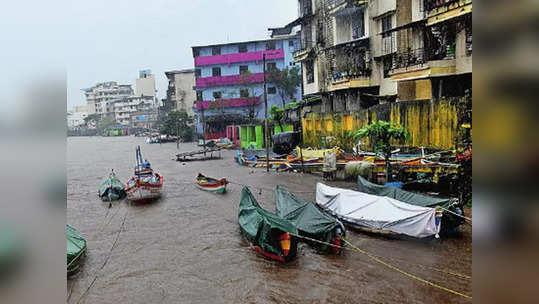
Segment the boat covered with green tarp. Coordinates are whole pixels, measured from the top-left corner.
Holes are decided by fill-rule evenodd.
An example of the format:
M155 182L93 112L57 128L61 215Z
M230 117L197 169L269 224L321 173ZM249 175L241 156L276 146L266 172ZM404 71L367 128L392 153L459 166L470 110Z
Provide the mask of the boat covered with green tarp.
M79 269L82 257L85 253L87 248L86 241L74 228L69 225L66 225L67 253L67 274L70 275L74 273Z
M380 185L372 183L360 176L358 176L358 191L369 194L388 197L413 205L433 208L439 206L452 212L443 212L444 219L442 222L441 232L449 232L455 230L460 225L464 223L464 219L454 214L462 215L463 211L462 206L457 199L451 198L437 198L423 195L407 191L399 188Z
M298 231L294 225L287 220L267 211L260 206L248 188L243 187L240 200L238 222L242 233L251 244L256 251L268 258L283 262L291 261L296 255L297 249L297 238L293 235L298 235Z
M102 200L107 201L118 200L124 198L126 195L125 188L125 184L120 181L116 176L114 172L110 172L108 176L104 178L99 189L99 196Z
M277 215L291 222L298 230L301 235L323 242L333 244L340 247L335 247L311 241L310 244L323 252L327 252L338 253L342 244L341 240L345 233L344 225L336 218L319 209L316 205L310 202L297 198L285 188L281 186L277 186L275 190L276 207Z

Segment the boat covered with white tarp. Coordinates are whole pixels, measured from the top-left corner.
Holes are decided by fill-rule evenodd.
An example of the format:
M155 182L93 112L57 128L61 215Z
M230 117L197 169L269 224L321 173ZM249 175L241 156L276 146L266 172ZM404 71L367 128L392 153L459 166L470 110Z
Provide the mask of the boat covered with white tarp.
M346 224L362 229L378 232L389 232L406 235L413 237L420 238L435 236L437 237L440 230L441 216L441 211L434 208L412 205L392 198L373 195L346 189L331 187L321 183L317 183L316 190L316 202L318 206L341 219Z

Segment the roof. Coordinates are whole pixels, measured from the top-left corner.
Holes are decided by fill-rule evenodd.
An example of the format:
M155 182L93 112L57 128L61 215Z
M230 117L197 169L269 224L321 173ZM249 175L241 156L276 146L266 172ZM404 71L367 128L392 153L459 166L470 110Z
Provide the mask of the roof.
M171 74L188 73L194 73L194 69L190 68L188 69L177 70L165 71L166 76L167 75Z
M199 48L211 47L222 46L234 45L250 43L262 42L278 40L282 40L285 38L268 38L266 39L254 40L235 42L225 43L206 45L191 46L192 49Z
M293 21L282 27L270 28L267 29L272 32L271 35L272 38L277 35L287 35L291 34L293 27L294 27L301 24L301 20L302 19L298 18L297 19Z

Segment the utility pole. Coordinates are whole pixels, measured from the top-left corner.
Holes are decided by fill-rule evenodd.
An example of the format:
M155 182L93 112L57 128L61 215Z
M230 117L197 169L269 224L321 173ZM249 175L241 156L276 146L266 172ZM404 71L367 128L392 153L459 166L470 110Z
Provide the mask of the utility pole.
M202 125L202 129L203 145L204 157L206 157L206 149L205 132L205 122L204 109L204 105L205 104L201 103L201 107Z
M269 137L268 128L268 116L267 101L266 80L266 55L264 52L263 57L263 90L264 100L265 122L265 134L266 158L266 171L269 172L269 144L268 135Z

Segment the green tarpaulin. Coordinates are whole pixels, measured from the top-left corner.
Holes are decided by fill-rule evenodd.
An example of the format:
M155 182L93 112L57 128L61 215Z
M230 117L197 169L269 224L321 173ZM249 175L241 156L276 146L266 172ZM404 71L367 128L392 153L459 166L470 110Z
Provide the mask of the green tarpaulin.
M436 198L414 193L410 192L394 187L389 187L372 183L368 181L364 178L358 175L358 191L361 192L381 196L386 196L397 200L403 202L418 206L427 207L432 207L441 206L445 208L449 206L455 199L441 198Z
M338 220L322 211L312 203L295 197L285 187L277 186L275 192L276 205L277 215L290 221L297 228L301 235L316 239L328 243L332 243L336 235L340 234L344 237L345 231L343 224ZM314 242L311 244L323 251L330 251L333 247Z
M122 198L123 195L125 190L125 184L120 181L116 176L114 173L110 173L107 177L104 178L99 189L99 196L103 198L104 199L108 199L108 189L112 189L111 194L111 198L113 199L117 199Z
M368 181L362 177L358 175L358 191L379 196L384 196L392 198L402 202L418 206L435 208L437 206L450 210L452 212L446 212L444 211L442 220L441 231L442 235L448 232L453 232L457 230L458 226L464 223L464 219L461 217L454 214L456 213L462 215L463 211L462 206L458 204L456 200L452 198L436 198L410 192L394 187L389 187L375 184Z
M86 240L80 236L76 230L70 226L66 224L67 254L67 270L68 274L73 272L78 269L81 256L86 250Z
M281 247L278 239L282 234L287 233L298 234L298 230L288 221L280 217L261 208L256 200L247 187L243 187L240 201L238 221L241 230L244 236L254 245L259 246L264 251L279 256L283 256ZM296 242L294 237L292 236L290 252L284 260L290 260L295 256L296 250Z

